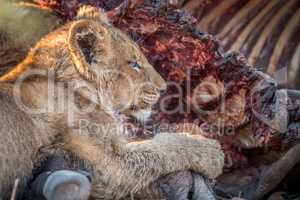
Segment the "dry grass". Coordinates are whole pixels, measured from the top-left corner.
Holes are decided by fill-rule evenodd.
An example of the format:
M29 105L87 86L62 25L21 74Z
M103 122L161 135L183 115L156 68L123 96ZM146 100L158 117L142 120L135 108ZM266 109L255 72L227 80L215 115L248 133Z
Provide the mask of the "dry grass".
M18 179L16 179L14 185L12 193L10 200L15 200L16 198L17 191L20 180Z

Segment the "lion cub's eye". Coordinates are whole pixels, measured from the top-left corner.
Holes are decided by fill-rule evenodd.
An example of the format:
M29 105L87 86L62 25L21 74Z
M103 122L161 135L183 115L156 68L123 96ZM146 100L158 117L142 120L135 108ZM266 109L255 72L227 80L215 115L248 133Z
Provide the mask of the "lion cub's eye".
M140 70L142 68L140 63L137 61L128 61L128 64L133 68L136 70Z

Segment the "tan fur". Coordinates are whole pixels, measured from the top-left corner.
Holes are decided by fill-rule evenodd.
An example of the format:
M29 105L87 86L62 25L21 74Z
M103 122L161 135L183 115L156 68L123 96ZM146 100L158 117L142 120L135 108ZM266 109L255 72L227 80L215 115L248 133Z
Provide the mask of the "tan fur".
M0 164L0 197L6 198L16 178L24 179L21 185L22 189L27 181L38 153L38 149L55 143L57 138L61 138L65 148L92 164L94 170L93 191L92 195L98 199L118 199L131 192L136 192L143 189L162 175L181 170L192 170L203 174L211 178L218 176L222 170L224 159L221 148L217 141L195 136L191 137L185 134L165 133L157 135L154 139L141 143L128 143L123 136L121 115L132 115L142 110L149 110L159 97L160 90L164 90L166 86L164 81L148 62L137 46L124 34L104 21L101 14L85 14L81 12L79 20L73 21L44 37L28 55L24 62L19 65L6 75L0 78L1 84L1 107L1 135L0 160L10 160ZM20 93L14 95L21 97L23 103L32 108L46 107L47 110L36 113L25 113L13 102L12 85L5 82L17 81L33 70L39 70L48 74L32 76L23 81ZM49 89L48 80L53 79L56 90L65 92L59 95L48 95ZM82 119L101 128L96 130L80 124ZM95 105L90 112L82 112L82 108L88 105ZM131 62L140 63L141 68L135 69L131 66ZM140 85L146 82L151 83L140 89ZM93 87L77 86L82 83ZM69 98L68 94L73 94L75 98ZM100 129L108 125L109 129ZM126 103L130 103L127 107L123 108ZM128 76L133 82L128 82ZM91 12L91 8L85 10ZM105 73L111 71L116 73ZM11 116L11 112L16 113Z
M56 28L61 24L61 20L51 10L47 9L41 8L33 4L27 3L19 3L13 4L9 2L11 1L0 0L0 67L0 75L4 74L8 69L13 67L24 59L29 50L44 36Z
M93 19L99 21L103 22L101 23L109 24L109 22L108 18L100 8L97 12L97 8L92 7L88 6L82 6L78 11L76 19L80 20L81 19Z

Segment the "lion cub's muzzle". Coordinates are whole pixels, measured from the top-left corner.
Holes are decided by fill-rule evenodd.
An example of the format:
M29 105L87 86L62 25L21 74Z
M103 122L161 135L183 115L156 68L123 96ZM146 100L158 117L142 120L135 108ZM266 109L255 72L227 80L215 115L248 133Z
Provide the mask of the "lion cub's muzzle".
M130 115L134 117L138 120L142 122L143 121L147 121L147 119L151 116L153 104L154 106L158 101L161 95L161 93L162 91L156 87L151 85L145 85L144 87L139 90L136 90L136 94L135 98L134 103L130 112Z
M144 109L151 108L159 99L161 95L162 91L156 87L152 86L153 87L147 86L145 86L137 95L137 104L140 109Z

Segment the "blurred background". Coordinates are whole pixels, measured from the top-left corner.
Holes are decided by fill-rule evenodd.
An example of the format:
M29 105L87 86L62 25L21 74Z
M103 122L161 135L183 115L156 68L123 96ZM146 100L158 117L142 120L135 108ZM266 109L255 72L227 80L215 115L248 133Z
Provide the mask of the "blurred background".
M215 35L223 45L225 51L238 51L242 53L247 57L250 64L261 69L274 77L282 87L296 88L300 89L300 72L299 68L300 62L300 0L187 0L178 2L182 8L194 16L198 22L197 26L201 30Z
M274 77L282 88L289 88L300 89L300 1L298 0L162 0L174 4L194 16L197 20L197 26L201 31L208 32L218 38L223 46L224 51L228 52L237 51L244 54L252 66L260 69ZM54 28L60 22L60 18L53 15L49 10L49 15L36 11L36 14L22 12L13 12L13 8L8 7L6 2L24 2L17 0L0 0L0 55L2 59L0 62L0 73L4 73L7 69L22 60L29 48L42 36ZM84 3L106 7L108 10L112 6L120 4L122 0L36 0L25 0L25 2L31 2L42 4L52 7L57 8L64 6L68 9L75 5ZM14 45L9 44L14 41Z

